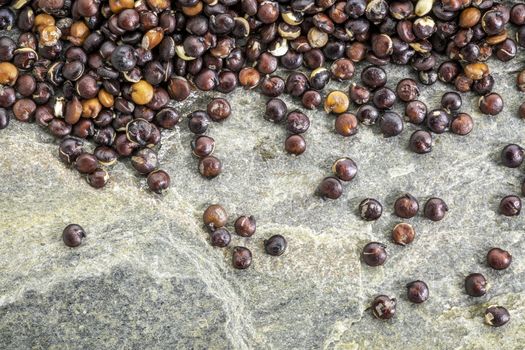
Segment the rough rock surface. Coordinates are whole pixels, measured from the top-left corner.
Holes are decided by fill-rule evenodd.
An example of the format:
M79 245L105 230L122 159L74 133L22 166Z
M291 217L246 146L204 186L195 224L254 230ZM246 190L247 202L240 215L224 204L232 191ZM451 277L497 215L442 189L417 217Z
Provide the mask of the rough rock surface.
M174 131L164 131L159 160L172 177L172 189L164 196L153 195L145 189L145 179L135 174L127 160L110 168L111 182L104 190L93 190L76 171L69 169L57 158L57 142L37 126L12 121L8 129L0 131L0 349L44 348L95 349L99 348L132 349L186 348L203 349L245 349L252 348L295 349L325 348L330 349L521 349L525 341L525 217L505 218L496 212L501 196L519 192L524 169L508 169L499 164L499 152L506 143L523 143L525 123L516 116L517 106L525 99L514 87L516 71L522 68L522 57L505 64L490 61L496 80L495 90L502 93L506 105L503 113L494 117L479 114L474 94L465 95L462 110L474 116L475 130L465 138L448 133L436 136L432 153L418 156L407 149L408 139L415 126L407 124L401 136L385 140L375 127L361 126L356 136L345 139L333 133L333 118L320 111L307 111L313 124L306 136L308 149L301 157L292 157L283 152L284 127L262 120L265 98L256 93L238 90L230 96L234 115L223 123L212 125L209 134L217 140L216 155L224 161L224 173L212 181L201 178L189 146L191 138L185 120ZM401 220L391 214L395 198L407 191L419 199L421 207L430 196L442 197L451 209L444 220L435 224L419 215L410 221L418 233L413 243L405 248L390 243L390 229ZM239 214L252 214L257 218L258 230L252 238L235 237L229 249L212 248L201 220L202 211L211 203L223 203L230 215L230 226ZM323 201L313 194L322 177L329 175L332 161L346 155L358 162L358 178L346 185L343 197L336 201ZM374 319L366 308L376 294L387 294L398 298L398 315L387 323ZM369 268L359 261L361 246L372 240L388 243L389 258L383 267ZM471 272L484 272L492 287L483 298L470 298L463 291L463 278ZM485 253L494 245L510 251L515 259L507 271L496 272L485 265ZM495 330L483 324L484 309L494 303L507 307L513 317L507 326ZM81 224L89 234L83 245L75 250L63 246L61 231L69 222ZM378 222L365 222L358 217L357 206L366 197L378 198L386 209ZM409 304L405 296L405 283L417 279L425 280L430 288L430 299L422 305ZM253 250L254 264L246 271L236 271L231 266L231 246L244 245ZM289 249L283 257L264 255L263 239L278 233L288 237ZM438 108L440 95L448 89L441 84L422 88L422 98L430 108ZM177 106L183 114L205 105L214 94L194 94L189 101ZM389 86L393 88L400 78L412 74L408 69L388 66ZM329 86L347 89L348 83ZM290 108L299 105L287 98Z

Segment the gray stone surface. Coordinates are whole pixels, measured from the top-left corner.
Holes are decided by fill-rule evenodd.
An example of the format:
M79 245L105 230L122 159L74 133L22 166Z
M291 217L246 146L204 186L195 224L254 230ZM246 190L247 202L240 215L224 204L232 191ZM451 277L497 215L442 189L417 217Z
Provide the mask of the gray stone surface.
M230 96L234 115L222 124L213 124L209 134L217 140L216 155L224 161L224 173L210 181L200 177L189 147L191 136L184 121L176 130L163 132L160 160L173 179L171 190L163 197L147 192L144 178L137 176L127 161L110 168L111 182L105 190L92 190L77 172L67 168L57 157L57 142L37 126L14 122L0 133L0 348L137 349L183 348L206 349L402 349L522 349L525 342L525 217L505 218L496 213L501 196L519 192L523 169L508 169L499 164L499 150L509 142L523 143L524 121L516 117L517 106L524 100L514 87L515 74L522 66L522 56L505 65L492 61L497 91L502 92L507 107L497 118L478 114L475 95L465 95L463 111L472 114L476 125L472 133L464 138L448 133L436 136L433 153L420 156L407 151L408 138L416 127L407 124L401 136L385 140L375 127L360 126L358 135L345 139L333 133L333 118L320 111L307 111L313 123L307 135L308 151L300 157L289 156L281 149L286 134L283 127L262 120L265 98L254 92L237 91ZM230 226L240 214L256 215L258 231L252 238L234 237L232 245L245 245L253 251L254 263L247 271L236 271L230 266L231 249L212 248L201 222L202 211L211 203L222 203L230 214ZM408 191L423 203L431 196L443 197L451 209L443 222L433 223L419 215L410 221L418 233L414 243L404 248L390 244L390 229L401 220L391 214L394 198ZM340 156L351 156L359 166L358 178L346 185L343 197L336 201L323 201L312 194L320 180L330 173L331 163ZM379 293L398 297L398 315L389 322L376 321L366 309L372 298ZM389 258L383 267L369 268L359 261L360 250L370 239L388 243ZM463 277L472 272L484 272L492 286L487 296L472 299L463 292ZM508 271L496 272L486 267L483 258L492 245L509 250L515 259ZM483 325L483 310L490 304L502 304L511 312L512 322L499 330ZM364 222L357 215L357 204L366 197L375 197L385 205L384 215L376 222ZM72 222L82 225L89 234L83 245L75 250L64 246L60 237L63 227ZM420 306L406 301L404 284L417 278L428 282L431 298ZM289 239L289 251L280 258L263 254L263 239L279 232ZM205 105L214 94L195 94L178 108L183 114ZM422 98L434 109L446 87L440 84L423 89ZM388 67L389 85L392 89L400 78L411 74L408 69ZM330 88L348 88L347 84L330 84ZM287 98L290 107L299 105Z

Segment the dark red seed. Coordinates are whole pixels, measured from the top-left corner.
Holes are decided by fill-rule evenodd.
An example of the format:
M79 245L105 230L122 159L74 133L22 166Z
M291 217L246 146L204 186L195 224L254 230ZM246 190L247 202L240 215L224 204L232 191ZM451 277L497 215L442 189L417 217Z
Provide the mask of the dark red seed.
M491 267L496 270L503 270L509 267L512 261L512 256L509 252L499 248L491 248L487 254L487 264Z
M334 177L327 177L321 182L318 188L318 192L320 196L324 199L337 199L341 196L343 191L343 187L340 180Z
M412 302L415 303L422 303L426 301L428 299L429 295L429 290L427 285L425 282L417 280L417 281L410 282L406 287L407 287L407 299Z
M251 265L252 261L252 254L251 252L248 248L237 246L233 248L232 259L232 264L234 268L239 269L246 269Z
M524 149L518 145L514 144L509 144L503 148L501 155L501 160L504 165L510 168L514 168L518 167L522 164L524 159L525 153Z
M219 228L210 233L210 237L212 246L223 247L227 247L231 240L231 237L230 232L223 228Z
M80 226L76 224L70 224L63 230L62 237L64 244L69 247L75 247L79 246L82 242L83 238L85 238L86 234L83 228Z
M377 318L385 320L390 319L395 316L396 310L396 306L397 302L395 298L391 298L385 295L379 295L373 300L371 307L373 315Z
M387 258L386 246L384 244L377 242L370 242L363 248L362 253L362 257L363 261L368 265L373 267L383 265Z
M482 274L476 273L468 275L465 279L465 288L466 292L469 296L478 297L482 296L486 294L487 286L487 282L485 278Z
M501 214L507 216L514 216L519 215L519 214L521 210L521 199L518 197L514 195L510 195L503 198L500 203L499 208Z
M489 325L495 327L499 327L504 325L510 321L510 315L507 309L501 306L489 306L485 312L485 322Z
M283 254L287 248L287 242L285 238L281 235L273 235L273 236L268 239L269 240L264 240L264 245L266 253L273 256L279 256Z
M409 194L405 194L405 195L401 197L396 200L394 206L394 210L396 215L402 218L410 218L414 217L417 213L419 209L419 204L416 198Z
M445 216L448 208L445 202L440 198L430 198L426 203L424 209L424 216L433 221L438 221L442 220Z

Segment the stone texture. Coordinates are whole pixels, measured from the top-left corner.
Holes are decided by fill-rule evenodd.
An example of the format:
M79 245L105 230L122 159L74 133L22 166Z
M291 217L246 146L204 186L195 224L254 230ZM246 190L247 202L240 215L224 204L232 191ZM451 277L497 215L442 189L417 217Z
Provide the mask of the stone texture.
M180 348L209 349L309 349L314 348L337 349L521 349L525 341L525 244L524 215L509 219L496 213L500 198L511 193L519 194L523 169L508 169L499 164L499 152L506 143L523 143L524 121L516 117L517 106L524 100L514 87L515 76L523 61L523 56L505 64L490 61L496 80L495 91L501 92L507 106L497 118L479 114L474 94L465 94L463 110L475 119L475 129L469 136L436 135L433 153L418 156L408 150L408 139L415 126L407 124L401 136L385 140L376 127L360 126L358 135L345 139L333 133L334 118L321 111L307 111L313 124L306 136L308 147L304 155L292 158L283 151L285 129L262 119L266 99L255 92L237 91L230 96L234 114L223 123L212 125L209 134L217 140L216 155L224 161L224 173L210 181L200 177L189 146L191 136L184 121L174 131L164 131L159 160L172 177L172 189L163 197L147 192L144 178L136 175L127 160L110 168L111 182L103 191L90 188L80 174L59 162L56 141L37 126L14 122L0 133L1 164L0 176L0 348L141 349ZM416 227L417 237L407 248L390 244L390 230L401 220L392 214L393 201L406 191L420 199L421 208L430 196L442 197L451 209L444 220L435 224L419 215L409 221ZM230 229L237 215L254 214L259 226L253 238L234 237L229 249L212 248L201 221L202 211L211 203L222 203L230 214ZM332 161L346 155L358 162L358 178L346 185L343 197L336 201L324 201L313 195L319 181L329 174ZM398 315L389 322L376 321L366 309L372 298L379 293L398 297ZM370 239L388 243L389 258L383 267L369 268L359 261L360 250ZM464 295L462 278L472 272L484 272L492 287L487 295L477 299ZM515 259L508 271L493 271L484 264L485 254L494 245L510 251ZM507 326L495 330L483 324L484 309L493 303L508 307L512 318ZM360 200L374 196L384 204L384 215L376 222L361 221L356 210ZM430 287L430 299L422 305L412 305L405 299L405 283L417 279L425 280ZM65 248L59 235L68 223L79 223L89 234L81 248ZM246 271L236 271L230 266L231 246L244 245L253 250L254 264ZM282 257L264 255L263 239L279 232L289 239L289 251ZM193 94L187 102L176 105L182 114L204 106L214 94ZM446 87L439 83L431 88L422 87L422 99L435 109ZM408 69L388 66L389 85L392 89L400 78L413 74ZM349 84L331 84L330 88L347 89ZM291 109L300 105L285 98Z

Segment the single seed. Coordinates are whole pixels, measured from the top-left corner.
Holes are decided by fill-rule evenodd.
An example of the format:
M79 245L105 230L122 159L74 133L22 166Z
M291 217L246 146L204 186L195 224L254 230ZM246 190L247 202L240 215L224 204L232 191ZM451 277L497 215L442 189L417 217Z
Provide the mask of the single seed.
M210 233L210 237L212 246L221 247L227 247L231 240L231 236L229 232L229 231L224 228L219 228Z
M117 160L118 159L118 155L117 151L113 148L109 146L102 145L97 147L96 147L93 153L97 158L99 162L100 163L105 166L109 166L114 164Z
M487 288L487 282L485 278L482 274L476 273L472 273L465 278L465 287L466 293L470 296L476 297L480 297L486 294Z
M456 111L460 109L462 104L462 100L460 95L458 93L454 92L448 92L442 95L441 104L444 109L448 111Z
M158 157L155 151L149 148L145 148L138 151L131 159L131 163L133 167L141 174L148 174L155 170L158 166L159 162L158 161Z
M207 178L209 179L213 178L217 176L221 173L222 169L222 162L217 158L213 156L208 156L201 159L200 159L198 167L199 171L202 176Z
M500 327L508 323L510 319L510 315L507 309L501 306L489 306L485 312L485 322L489 325L495 327Z
M408 283L406 287L407 289L407 299L412 302L417 304L425 302L429 296L429 290L427 284L422 281L419 280Z
M512 256L509 252L499 248L491 248L487 254L487 264L492 268L496 270L503 270L509 267L512 261Z
M380 202L372 198L368 198L364 200L359 204L359 212L361 218L367 221L371 221L379 219L382 214L383 208Z
M286 118L286 128L290 133L295 134L300 134L304 133L308 130L310 126L310 122L309 118L305 114L298 110L294 110L289 113Z
M85 174L89 174L93 172L97 169L98 165L98 160L94 155L90 153L84 152L77 157L75 161L75 166L77 170L81 173Z
M233 248L232 259L232 264L234 268L239 269L246 269L251 265L252 261L252 254L251 252L248 248L237 246Z
M358 124L357 119L355 115L351 113L344 113L339 115L336 119L334 124L335 130L338 134L342 136L347 137L355 135L358 131Z
M309 90L304 93L302 97L302 103L305 108L310 109L316 109L320 106L322 102L322 98L320 93L317 91L313 90Z
M365 125L374 125L379 120L380 116L379 110L375 107L371 105L362 105L364 106L360 106L356 113L356 116L359 121Z
M361 75L361 79L364 84L368 87L374 90L385 85L387 81L387 75L384 69L376 66L369 66L362 71Z
M489 68L487 64L480 62L476 62L478 63L473 63L467 64L464 68L464 74L469 78L475 81L475 80L479 80L486 76L490 73Z
M428 128L433 132L437 134L444 133L449 127L450 123L450 119L448 114L443 110L434 110L429 112L426 118L426 123Z
M212 154L215 148L215 142L213 138L204 135L200 135L195 138L191 143L192 151L195 156L201 158L208 156Z
M395 201L394 206L394 211L396 215L402 218L408 219L414 217L417 213L419 209L419 204L416 198L409 194L405 194L404 196L400 197Z
M371 95L370 91L365 87L353 83L350 88L349 91L350 100L355 103L355 104L360 105L367 103L370 99Z
M518 196L512 195L510 195L503 198L500 203L499 208L501 214L507 216L516 216L520 214L522 203L521 205L521 200Z
M415 231L411 224L405 223L400 223L395 226L392 232L392 239L394 243L404 246L411 243L413 240L415 236Z
M222 98L217 98L209 102L207 106L207 112L209 117L214 121L218 122L222 121L226 119L230 116L231 112L231 107L229 103L226 99Z
M107 171L105 169L101 168L96 168L95 171L87 175L86 180L90 186L97 189L102 188L108 183L109 179L109 175Z
M284 101L278 98L271 98L266 104L266 108L264 118L268 120L276 123L280 123L285 118L287 111L287 107Z
M264 240L264 245L266 253L273 256L279 256L283 254L286 250L287 248L287 242L285 238L281 235L272 235L268 240Z
M162 194L167 191L170 185L170 178L168 173L163 170L157 170L150 173L147 178L147 183L150 190L158 194Z
M224 208L218 204L214 204L209 206L203 213L203 221L206 226L212 231L225 226L227 222L228 218L227 214Z
M482 113L492 115L497 115L503 110L504 104L503 100L499 94L495 93L490 93L481 97L479 101L479 108Z
M427 114L427 105L420 101L410 101L405 108L405 119L409 122L413 124L420 124L424 121Z
M373 103L378 109L382 110L391 109L396 101L396 95L393 90L390 89L386 87L382 87L382 88L377 89L374 94L372 99Z
M401 100L405 102L409 102L417 99L420 93L419 89L415 80L407 78L409 79L404 79L400 81L397 85L396 90L397 95Z
M503 148L501 155L501 160L503 164L507 167L512 168L516 168L520 166L523 162L525 154L525 150L518 145L514 144L509 144Z
M440 198L430 198L426 203L424 207L424 216L429 219L433 221L439 221L443 219L448 211L448 207L444 201Z
M452 120L450 130L454 133L458 135L466 135L470 133L472 131L474 124L472 117L469 114L465 113L460 113Z
M206 132L209 126L210 122L208 115L205 111L202 111L198 110L200 111L195 111L188 115L188 127L191 132L195 134L202 134Z
M306 143L302 135L297 134L295 135L291 135L286 138L285 143L285 149L288 153L296 155L301 155L306 149Z
M403 121L401 117L395 112L385 112L381 118L379 123L380 129L384 136L385 137L391 137L399 135L403 131L404 127Z
M324 108L327 113L333 113L338 114L346 112L349 106L349 98L344 92L340 91L331 91L325 99Z
M347 157L345 157L337 160L333 163L332 167L332 171L340 180L345 181L351 181L356 176L357 172L357 166L355 162L351 159Z
M318 187L318 194L324 199L337 199L341 196L343 191L343 187L341 181L334 177L326 177L322 181Z
M62 237L64 244L69 247L76 247L80 245L85 237L86 237L86 233L82 227L76 224L71 224L67 226L66 226L64 230L63 229Z
M383 265L387 258L386 246L384 244L376 242L369 242L363 249L362 254L362 258L364 262L368 265L373 267Z
M243 237L250 237L255 233L256 229L256 221L254 217L252 216L240 216L235 222L234 226L235 228L235 232L239 235Z
M423 154L431 152L432 148L432 136L429 132L422 130L416 130L411 136L409 142L409 146L412 151L419 154Z
M375 317L379 319L385 320L390 319L395 316L396 310L396 304L397 302L395 298L391 298L385 295L378 295L373 301L371 306L372 312Z
M84 153L83 146L83 141L77 138L68 137L61 141L59 148L59 156L62 161L68 164L73 163L78 157L80 155Z

